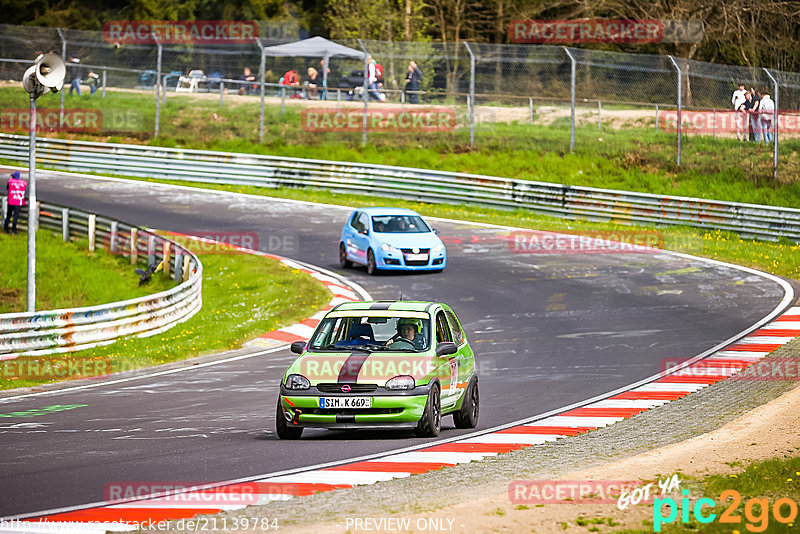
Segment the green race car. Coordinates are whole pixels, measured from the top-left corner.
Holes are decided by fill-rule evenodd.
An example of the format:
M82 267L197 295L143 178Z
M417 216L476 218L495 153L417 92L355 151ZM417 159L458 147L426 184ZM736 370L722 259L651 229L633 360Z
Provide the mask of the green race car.
M457 428L474 428L477 424L479 409L478 381L474 354L455 314L446 304L427 302L389 301L343 303L330 310L318 325L309 342L298 341L292 344L291 350L300 355L286 371L281 384L276 415L277 434L282 439L299 439L305 427L334 429L367 428L414 428L419 436L437 436L440 432L442 416L452 414Z

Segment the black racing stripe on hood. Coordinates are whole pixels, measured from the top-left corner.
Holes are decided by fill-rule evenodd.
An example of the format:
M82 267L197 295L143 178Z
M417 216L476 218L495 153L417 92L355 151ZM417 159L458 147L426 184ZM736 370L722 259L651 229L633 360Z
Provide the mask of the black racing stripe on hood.
M369 358L370 354L365 352L354 352L346 360L343 365L338 376L338 383L356 383L359 372L367 359Z

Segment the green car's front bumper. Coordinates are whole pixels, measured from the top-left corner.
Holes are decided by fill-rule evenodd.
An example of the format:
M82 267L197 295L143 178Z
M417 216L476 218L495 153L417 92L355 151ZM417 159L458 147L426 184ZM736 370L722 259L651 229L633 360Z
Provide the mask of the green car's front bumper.
M322 393L314 391L296 391L286 390L282 385L281 389L280 402L290 427L315 427L333 429L376 428L414 428L423 415L428 396L429 386L419 386L409 391L387 392L347 395ZM330 398L346 396L371 397L371 407L362 409L320 409L320 397Z

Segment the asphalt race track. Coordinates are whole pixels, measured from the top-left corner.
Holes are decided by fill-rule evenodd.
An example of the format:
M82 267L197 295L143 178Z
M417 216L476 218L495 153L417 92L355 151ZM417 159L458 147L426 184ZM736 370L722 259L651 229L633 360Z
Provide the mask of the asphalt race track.
M456 310L478 355L482 406L479 430L518 420L599 395L659 372L662 360L692 357L745 330L774 309L784 295L778 283L733 268L669 254L517 254L501 236L509 231L453 222L433 221L448 246L448 269L439 274L368 276L364 269L340 270L337 261L338 235L349 211L333 207L133 182L94 179L40 171L37 190L40 200L89 210L140 225L186 233L215 232L256 232L260 249L294 258L343 274L364 287L375 299L444 300ZM56 405L87 405L54 414L0 419L0 516L6 517L102 501L107 483L150 481L200 483L254 476L425 443L406 433L306 431L301 442L278 441L273 420L279 380L293 355L287 350L175 374L92 388L0 401L0 414ZM443 421L442 439L460 435L449 417Z

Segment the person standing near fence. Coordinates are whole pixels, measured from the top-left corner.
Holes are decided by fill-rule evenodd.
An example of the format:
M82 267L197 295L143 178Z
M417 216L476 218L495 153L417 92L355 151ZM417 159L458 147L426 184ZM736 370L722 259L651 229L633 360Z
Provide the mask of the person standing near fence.
M83 76L84 69L80 64L80 59L75 56L70 56L70 63L72 64L71 71L72 77L70 85L69 94L72 95L74 89L77 93L80 97L81 93L80 86Z
M760 113L761 96L755 88L751 87L750 92L753 104L751 109L749 110L750 122L750 140L759 143L761 140L761 128L759 119Z
M405 89L409 103L418 104L419 102L419 91L423 73L418 67L416 62L412 60L409 64L406 79Z
M13 220L11 234L17 234L17 222L22 208L25 204L27 196L27 182L20 177L20 171L13 171L7 184L8 204L4 224L4 229L5 233L9 233L9 222Z
M737 140L741 141L745 140L747 130L745 129L744 137L742 136L742 132L746 115L744 113L744 108L746 91L744 84L739 84L738 89L733 92L731 101L733 105L734 113L734 121L736 125L737 136Z
M775 107L774 102L766 91L761 97L760 108L760 120L761 130L763 137L763 142L766 144L773 141L772 126Z

